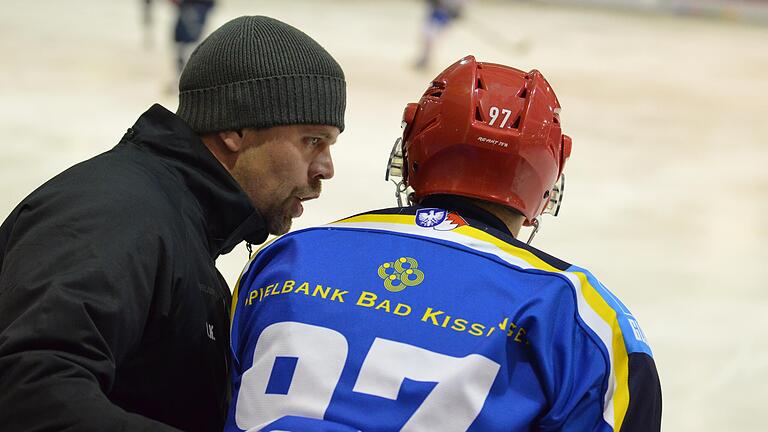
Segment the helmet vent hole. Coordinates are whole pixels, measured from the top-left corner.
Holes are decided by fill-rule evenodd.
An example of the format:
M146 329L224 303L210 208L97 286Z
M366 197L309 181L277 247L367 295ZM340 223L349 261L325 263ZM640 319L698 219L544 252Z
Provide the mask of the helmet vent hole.
M548 190L546 191L545 192L543 198L546 199L549 197L550 193L550 191Z
M514 129L518 129L520 128L521 118L523 116L519 115L518 115L511 127Z
M478 121L485 121L482 113L479 106L477 106L475 110L475 119Z
M412 167L414 173L416 173L418 170L419 166L417 162L413 162Z
M480 78L478 76L477 81L476 88L485 90L485 87L482 82Z
M554 124L559 124L560 122L558 117L556 116L554 116L553 119Z
M526 98L527 96L527 88L524 87L520 92L518 95L519 98Z
M437 81L433 81L430 86L424 94L424 96L438 98L442 96L443 91L445 88L445 84Z

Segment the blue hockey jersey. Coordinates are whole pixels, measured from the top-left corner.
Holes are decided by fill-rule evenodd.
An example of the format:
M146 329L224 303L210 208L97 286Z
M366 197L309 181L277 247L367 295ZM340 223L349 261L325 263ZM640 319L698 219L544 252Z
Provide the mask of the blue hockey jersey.
M627 308L587 271L547 255L485 225L444 209L411 207L363 214L320 227L301 230L281 237L255 254L238 281L232 307L233 394L226 431L530 431L650 431L657 427L660 415L660 391L655 366L643 332Z

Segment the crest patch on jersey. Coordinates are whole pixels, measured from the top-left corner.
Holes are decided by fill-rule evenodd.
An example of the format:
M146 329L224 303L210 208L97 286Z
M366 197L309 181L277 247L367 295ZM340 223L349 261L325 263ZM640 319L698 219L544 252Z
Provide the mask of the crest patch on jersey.
M417 225L424 228L430 228L440 224L445 220L447 212L444 210L436 208L425 208L417 210L415 217Z
M441 231L450 231L462 226L467 225L467 222L455 212L447 212L446 210L435 208L425 208L417 210L415 217L416 217L416 224L423 228L430 228Z

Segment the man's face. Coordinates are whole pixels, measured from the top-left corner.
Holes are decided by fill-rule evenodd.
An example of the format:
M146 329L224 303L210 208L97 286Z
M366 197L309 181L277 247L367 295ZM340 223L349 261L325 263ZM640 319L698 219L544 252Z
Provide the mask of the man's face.
M303 211L302 202L319 197L321 190L321 180L330 179L334 173L330 147L336 140L340 132L338 128L332 126L312 125L290 125L258 130L250 129L243 129L243 149L231 171L233 176L265 219L270 234L279 235L288 232L291 226L292 218L299 217Z

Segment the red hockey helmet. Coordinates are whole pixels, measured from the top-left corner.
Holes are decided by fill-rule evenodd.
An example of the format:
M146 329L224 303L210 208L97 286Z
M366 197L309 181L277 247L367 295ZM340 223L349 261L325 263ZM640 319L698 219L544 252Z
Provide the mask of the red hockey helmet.
M560 105L551 87L539 71L533 70L527 73L504 65L476 62L474 56L467 56L443 71L431 84L418 103L409 103L404 112L404 128L402 140L402 167L391 164L390 174L402 174L404 185L413 189L412 200L416 202L429 195L450 194L476 198L512 207L522 213L529 225L546 210L557 215L562 189L563 167L571 152L571 138L562 134L559 117ZM392 156L400 156L395 148Z

